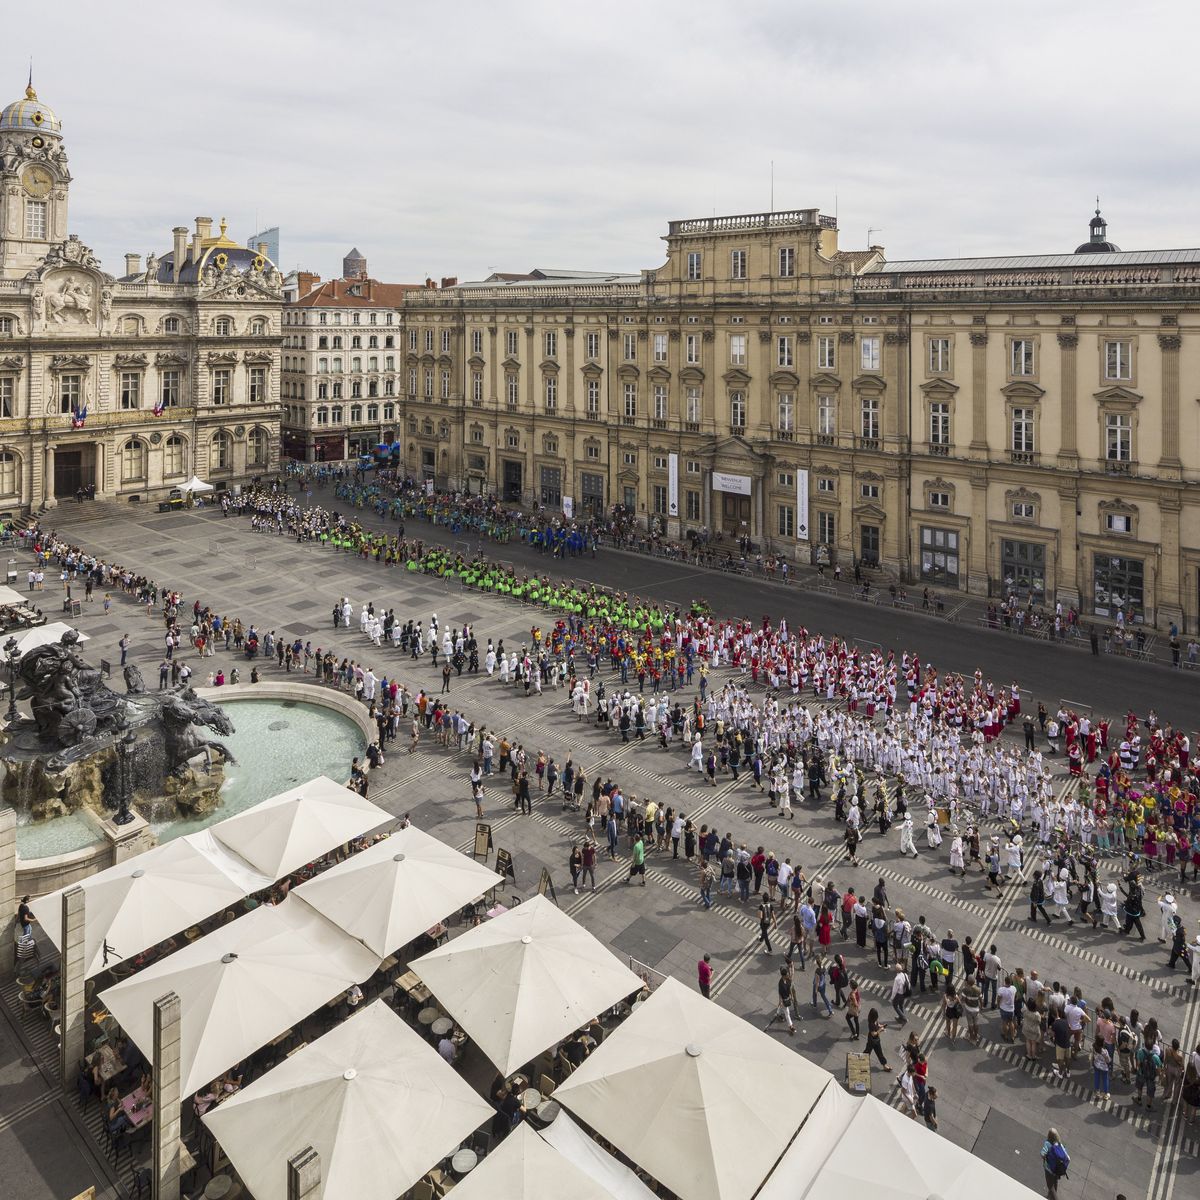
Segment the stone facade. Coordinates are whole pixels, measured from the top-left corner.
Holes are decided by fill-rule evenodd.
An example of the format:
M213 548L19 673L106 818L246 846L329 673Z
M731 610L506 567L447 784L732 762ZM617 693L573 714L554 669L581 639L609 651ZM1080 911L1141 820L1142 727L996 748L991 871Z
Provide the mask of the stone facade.
M67 208L71 180L58 117L30 90L0 113L0 512L47 507L93 485L98 498L147 500L165 494L195 474L221 487L278 467L281 276L261 252L240 247L221 230L214 237L211 218L199 218L190 242L186 229L176 228L172 249L161 255L127 255L123 278L107 274L78 236L68 233Z
M1198 626L1200 594L1200 429L1200 251L1121 253L1108 242L1098 213L1091 240L1072 255L888 264L880 248L841 252L835 221L813 209L671 222L665 266L631 276L515 277L409 293L404 299L403 465L439 484L579 513L622 504L677 538L692 530L743 536L796 560L875 561L904 579L999 596L1011 589L1107 617Z

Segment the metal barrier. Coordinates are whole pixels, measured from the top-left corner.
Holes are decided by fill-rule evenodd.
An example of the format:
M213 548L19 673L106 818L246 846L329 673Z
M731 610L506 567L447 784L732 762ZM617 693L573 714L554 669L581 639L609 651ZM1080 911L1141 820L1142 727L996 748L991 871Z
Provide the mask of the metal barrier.
M1059 708L1085 715L1091 720L1094 716L1094 710L1092 705L1087 703L1073 701L1062 697L1059 701Z
M636 959L632 956L628 956L629 969L639 976L653 990L669 977L665 974Z

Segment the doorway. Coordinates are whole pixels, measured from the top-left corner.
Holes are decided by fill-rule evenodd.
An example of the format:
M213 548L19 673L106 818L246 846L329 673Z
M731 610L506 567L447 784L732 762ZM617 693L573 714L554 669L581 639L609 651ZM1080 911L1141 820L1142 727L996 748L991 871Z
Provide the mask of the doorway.
M435 467L436 461L435 450L431 448L422 448L421 453L421 460L422 478L429 480L433 479L435 475Z
M520 461L512 460L503 460L503 502L521 504L523 492L523 465Z
M878 526L864 524L860 528L860 561L864 566L878 567L880 559L880 531Z
M734 494L722 493L721 512L721 528L727 534L735 536L750 536L751 497Z
M92 445L82 447L60 447L55 449L54 482L54 493L57 498L73 497L80 488L92 485L95 481L95 449Z

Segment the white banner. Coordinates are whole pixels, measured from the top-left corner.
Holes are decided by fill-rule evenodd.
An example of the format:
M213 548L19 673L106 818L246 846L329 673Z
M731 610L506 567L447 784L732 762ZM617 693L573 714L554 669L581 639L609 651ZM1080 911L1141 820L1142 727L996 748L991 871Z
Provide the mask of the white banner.
M562 496L562 510L565 517L569 519L573 518L573 497L569 496Z
M752 482L751 477L714 471L712 479L712 486L714 491L748 496L752 494Z
M668 457L668 515L673 518L678 517L679 513L679 455L671 452Z
M797 495L796 500L796 534L797 540L806 542L810 540L809 524L809 471L805 469L797 469L796 474Z

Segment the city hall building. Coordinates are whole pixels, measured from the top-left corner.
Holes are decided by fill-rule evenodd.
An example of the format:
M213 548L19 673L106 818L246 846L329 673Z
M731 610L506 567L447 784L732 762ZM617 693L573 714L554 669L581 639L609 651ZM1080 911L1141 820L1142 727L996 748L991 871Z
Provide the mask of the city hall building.
M406 469L445 486L575 514L601 514L618 503L675 538L706 529L803 561L875 562L908 580L998 596L1012 592L1079 605L1086 613L1197 628L1200 601L1200 249L1123 252L1110 242L1098 210L1086 241L1071 253L888 263L880 247L842 251L835 219L814 209L672 221L664 266L632 276L545 271L407 292L401 301L403 452Z
M214 235L212 218L197 218L193 234L179 226L163 254L127 255L123 278L108 274L67 224L71 179L59 118L29 87L24 97L0 110L0 512L36 511L86 491L101 499L150 501L197 474L220 488L278 467L282 277L260 247L248 250L227 236L224 222Z

